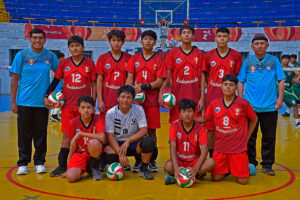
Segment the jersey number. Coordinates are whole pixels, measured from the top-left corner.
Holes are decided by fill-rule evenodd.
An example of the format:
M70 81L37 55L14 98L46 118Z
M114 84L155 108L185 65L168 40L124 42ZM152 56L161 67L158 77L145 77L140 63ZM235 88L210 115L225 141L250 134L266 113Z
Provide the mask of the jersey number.
M223 125L228 126L229 124L229 118L227 116L223 118Z
M219 72L219 76L217 77L222 78L223 78L224 74L224 70L222 69L220 69Z
M143 71L142 74L142 78L143 76L146 81L147 79L147 71Z
M120 76L120 72L114 72L115 76L114 74L114 79L116 82L116 79Z
M187 66L185 66L184 69L184 75L189 75L190 74L189 71L190 68Z
M189 151L190 143L188 142L183 142L184 146L184 151Z
M81 75L79 74L71 74L72 78L72 82L75 83L80 83L81 82L80 78L81 80Z

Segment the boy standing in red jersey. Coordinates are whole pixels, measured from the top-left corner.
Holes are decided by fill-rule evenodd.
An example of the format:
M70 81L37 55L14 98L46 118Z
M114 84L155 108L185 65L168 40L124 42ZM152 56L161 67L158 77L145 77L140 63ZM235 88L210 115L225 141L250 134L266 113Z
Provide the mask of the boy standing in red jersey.
M88 164L91 170L93 176L93 180L101 180L102 178L101 170L99 168L99 158L103 151L103 146L106 142L105 129L105 121L104 116L94 114L95 112L95 101L92 97L88 96L83 96L78 99L78 108L80 115L70 121L67 133L67 137L71 139L70 152L70 159L68 165L68 169L66 173L66 177L70 183L74 182L80 179L81 175L84 174L87 169Z
M127 77L127 73L125 70L131 55L127 53L120 51L124 43L126 36L123 31L119 30L113 30L108 33L107 37L112 50L99 56L96 66L97 84L98 110L102 113L106 113L109 109L118 104L117 99L117 93L119 88L125 84ZM132 77L132 74L129 72L128 76Z
M163 102L163 96L162 92L166 89L165 88L170 79L171 81L171 92L176 98L176 104L174 108L170 110L170 114L169 121L171 123L179 119L178 103L181 99L186 98L191 99L195 102L197 109L196 107L195 117L199 117L203 114L201 112L204 106L204 100L205 90L200 88L205 88L205 85L201 86L201 69L205 64L204 60L204 56L201 50L198 49L194 46L192 46L192 41L194 37L194 28L190 25L185 25L180 28L180 37L182 42L182 46L174 48L168 52L166 59L167 69L167 74L168 78L164 81L161 90L159 102L162 107L164 107ZM199 100L203 98L203 103Z
M205 103L206 109L213 99L222 97L223 95L221 88L222 83L222 79L224 75L231 74L238 75L242 63L242 59L241 54L237 51L228 47L228 43L230 40L230 31L226 28L222 27L216 30L216 34L215 41L217 44L217 48L205 53L206 64L202 70L202 72L206 78L201 80L204 82L207 80L207 91ZM205 125L208 131L208 146L210 157L212 157L213 150L214 146L214 135L215 127L212 121L208 121Z
M215 125L215 147L213 157L216 162L216 166L212 170L212 175L213 181L218 181L224 178L226 174L230 172L240 184L247 184L249 179L249 162L247 152L247 143L256 125L257 121L256 114L248 102L244 99L236 96L236 93L238 80L235 75L229 74L223 77L222 89L224 96L223 98L217 98L211 102L205 114L205 118L200 122L213 121Z
M181 99L179 103L178 103L180 119L172 124L171 123L169 135L171 160L166 161L164 169L168 173L165 178L165 185L171 184L176 182L174 177L180 173L181 168L190 168L189 175L195 178L196 174L199 177L214 167L215 161L211 158L206 158L208 153L207 144L207 137L206 130L199 122L195 122L194 118L195 112L195 104L193 100L189 99Z
M67 160L69 152L70 143L70 139L68 138L66 133L69 127L69 121L78 116L79 116L77 101L82 95L86 95L96 97L96 84L95 65L93 61L86 57L83 57L82 53L84 49L84 41L82 37L74 35L69 38L68 43L68 47L70 52L72 56L63 60L59 65L54 78L47 91L44 100L45 105L48 109L53 107L49 101L47 97L56 87L60 80L63 80L63 93L65 97L66 101L62 109L61 120L62 130L63 134L63 138L61 148L58 156L58 160L59 166L55 170L50 173L50 176L58 176L65 172L67 168Z
M148 127L148 135L152 136L152 137L157 145L156 129L160 128L160 110L158 100L160 88L162 84L164 78L166 78L166 68L162 57L152 51L156 43L157 36L155 32L151 30L147 30L142 33L141 38L141 43L143 47L143 51L131 57L131 58L128 64L128 72L134 74L134 82L131 80L129 80L128 85L133 83L136 93L143 92L145 93L145 101L141 104L144 109L147 121ZM152 172L159 172L155 161L158 155L158 150L156 145L152 154L149 165L149 170ZM141 159L136 157L137 161L134 166L132 170L134 172L138 172Z

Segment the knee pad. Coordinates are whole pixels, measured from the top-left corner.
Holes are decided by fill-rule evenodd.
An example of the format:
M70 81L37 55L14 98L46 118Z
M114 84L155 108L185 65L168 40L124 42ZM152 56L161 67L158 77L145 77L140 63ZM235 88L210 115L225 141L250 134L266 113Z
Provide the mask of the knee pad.
M103 153L103 159L106 164L110 164L115 162L119 162L119 158L117 154L105 153Z
M153 152L153 151L155 147L155 143L151 136L144 136L141 140L140 144L142 151L142 153L149 153Z

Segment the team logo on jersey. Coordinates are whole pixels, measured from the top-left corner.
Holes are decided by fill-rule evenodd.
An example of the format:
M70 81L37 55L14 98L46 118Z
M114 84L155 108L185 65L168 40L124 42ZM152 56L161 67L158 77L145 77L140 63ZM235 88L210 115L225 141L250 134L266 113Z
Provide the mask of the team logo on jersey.
M105 66L106 69L109 69L111 66L108 62Z
M231 60L230 63L230 68L232 68L234 64L234 61Z
M256 68L254 67L256 66L251 66L250 69L251 72L254 72Z
M30 64L28 65L33 65L34 64L34 60L32 59L30 59L28 63Z
M76 134L80 132L82 131L80 129L76 129Z
M154 64L154 69L156 72L157 66L157 64Z
M209 64L211 64L211 68L212 67L216 66L216 62L214 61L213 61Z
M65 69L66 73L68 71L70 71L70 69L71 69L68 65Z
M198 57L194 57L195 63L198 64Z
M267 70L270 71L271 70L271 66L267 66Z
M221 111L220 107L216 107L215 110L216 113L219 113Z
M177 58L176 61L177 64L180 64L182 62L181 58Z
M49 64L49 60L45 60L45 64L48 65Z
M131 123L131 125L137 124L138 123L136 118L132 118Z
M177 138L181 138L181 133L179 132L177 132Z
M237 108L235 110L236 115L238 116L240 114L240 110L241 109Z
M89 67L87 66L85 66L87 74L89 71Z
M138 62L136 62L135 65L136 68L140 66L140 63Z

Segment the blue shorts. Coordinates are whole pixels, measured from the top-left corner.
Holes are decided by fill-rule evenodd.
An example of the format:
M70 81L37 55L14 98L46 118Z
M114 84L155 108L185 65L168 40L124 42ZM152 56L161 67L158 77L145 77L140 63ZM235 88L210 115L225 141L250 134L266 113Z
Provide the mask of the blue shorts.
M138 144L140 140L136 141L132 143L131 142L127 150L126 156L133 156L137 155L136 148L137 148L137 144ZM117 141L120 147L125 141Z

